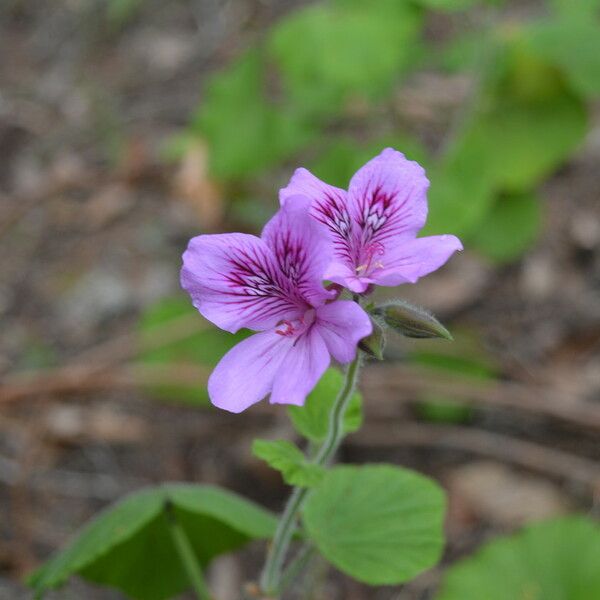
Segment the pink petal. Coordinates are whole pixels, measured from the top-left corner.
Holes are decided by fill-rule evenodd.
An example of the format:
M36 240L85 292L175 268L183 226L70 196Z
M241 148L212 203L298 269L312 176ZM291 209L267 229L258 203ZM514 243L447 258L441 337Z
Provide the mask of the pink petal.
M317 221L321 223L329 234L333 245L335 261L354 267L354 241L353 222L348 211L346 191L323 182L304 168L296 169L287 187L280 190L280 201L284 206L290 201L297 201L297 196L303 196L308 198L312 201L311 214Z
M397 236L414 237L424 225L427 217L427 203L426 194L429 184L424 170L418 163L406 159L403 153L388 148L361 168L353 177L350 183L348 197L348 208L361 233L360 244L365 246L376 242L385 246Z
M273 327L283 318L294 319L302 315L305 309L304 304L282 278L272 252L265 242L254 236L240 233L213 235L203 235L193 238L183 256L183 267L181 273L181 285L190 294L194 305L203 316L219 327L233 333L243 327L259 330Z
M328 198L337 205L345 205L346 191L331 185L327 184L316 177L305 168L299 168L294 173L287 186L280 190L279 196L281 205L284 205L290 197L297 196L304 196L316 201L320 204Z
M370 277L360 276L344 265L340 265L339 263L332 263L332 264L326 273L326 279L334 283L336 283L346 288L352 292L360 294L364 293L370 284L376 281Z
M311 200L303 196L291 198L265 226L262 233L262 239L272 251L285 284L281 286L288 290L288 295L297 297L314 307L319 306L333 295L322 286L325 270L331 261L331 246L319 225L309 214Z
M239 413L255 403L266 397L272 388L274 379L293 343L293 339L281 336L272 330L253 335L235 346L222 358L210 376L208 383L208 390L211 401L215 406L235 413Z
M284 404L303 405L306 397L314 387L330 364L330 357L325 343L314 325L310 330L296 339L281 363L274 381L270 399L270 403Z
M358 342L372 332L372 325L369 316L357 303L350 301L337 301L318 308L315 326L324 340L329 352L339 363L348 363L354 359Z
M404 283L415 283L419 278L436 270L446 263L452 254L463 249L460 239L452 235L440 235L401 241L395 247L387 249L382 259L382 268L374 271L371 276L378 285L392 286Z

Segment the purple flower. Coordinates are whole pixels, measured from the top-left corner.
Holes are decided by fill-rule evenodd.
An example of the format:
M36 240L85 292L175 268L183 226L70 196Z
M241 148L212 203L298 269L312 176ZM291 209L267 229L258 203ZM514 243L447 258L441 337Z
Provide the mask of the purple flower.
M371 333L372 326L368 315L355 302L334 300L336 292L328 291L322 285L323 273L331 261L331 246L319 225L309 215L310 200L300 197L281 208L265 227L260 238L242 233L203 235L193 238L183 256L181 283L202 315L219 327L233 333L244 327L260 332L239 343L224 356L209 378L208 389L211 400L218 407L238 413L270 394L270 402L301 405L329 365L331 356L341 363L348 363L354 358L358 341Z
M407 160L402 153L388 148L357 171L351 179L348 192L324 183L305 169L297 169L287 187L280 191L282 206L302 195L312 200L311 214L329 230L334 249L333 259L325 273L325 279L338 283L357 293L362 293L372 284L387 286L411 283L441 267L455 251L463 249L461 243L454 235L445 235L417 238L417 233L425 224L428 210L426 194L429 182L422 167L415 162Z

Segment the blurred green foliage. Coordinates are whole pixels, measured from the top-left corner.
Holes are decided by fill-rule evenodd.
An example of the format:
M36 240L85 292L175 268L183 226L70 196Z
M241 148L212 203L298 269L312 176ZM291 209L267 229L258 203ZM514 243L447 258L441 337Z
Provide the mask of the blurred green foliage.
M449 569L442 584L441 592L435 596L436 600L589 600L600 597L600 529L597 523L583 516L570 516L529 526L515 535L497 539L487 544L472 557L457 563Z
M212 175L228 189L252 202L252 186L258 178L277 169L305 164L323 179L345 187L353 171L388 144L427 166L430 179L430 221L424 233L455 233L496 263L514 260L535 240L541 219L536 188L577 150L587 132L588 102L600 96L600 21L597 0L549 0L539 15L520 22L503 18L502 2L490 0L329 0L298 9L274 25L260 41L208 80L203 99L183 139L200 135L209 145ZM443 72L469 74L474 82L472 96L449 130L438 152L430 153L395 107L395 96L413 73L432 67ZM460 30L449 39L435 43L427 38L424 28L431 13L464 11L478 5L479 24Z
M156 304L150 306L141 317L139 328L139 352L138 361L147 368L155 367L160 368L169 367L175 369L182 366L195 366L206 367L206 376L227 351L251 334L245 330L234 335L218 329L203 319L187 298L182 295L177 297L167 298ZM160 399L203 405L208 404L207 377L199 376L197 382L193 384L184 383L153 385L149 387L149 392Z
M303 406L288 406L288 414L295 429L302 435L312 442L319 443L324 441L328 432L329 415L336 398L343 386L344 378L341 372L332 367L325 372L307 398ZM363 421L362 398L361 392L355 391L351 399L344 417L344 433L351 433L359 429Z
M418 340L414 350L409 352L407 356L408 362L430 371L433 376L450 375L454 380L475 383L495 380L498 374L497 366L489 355L476 331L465 329L454 330L455 338L451 345L435 343L438 340ZM474 412L471 407L462 403L457 396L423 393L415 406L415 411L421 419L432 422L451 423L462 423L470 421Z

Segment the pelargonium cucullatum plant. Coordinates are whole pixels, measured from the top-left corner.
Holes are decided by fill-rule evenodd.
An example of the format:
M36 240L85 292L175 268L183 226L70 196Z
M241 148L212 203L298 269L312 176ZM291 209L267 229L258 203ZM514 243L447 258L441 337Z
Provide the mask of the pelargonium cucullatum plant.
M192 239L184 256L181 281L199 312L219 327L233 333L244 327L258 332L228 351L211 375L208 384L209 397L215 406L238 413L270 394L270 403L302 405L333 359L347 365L346 380L331 412L327 438L308 461L323 468L330 462L342 439L344 413L357 383L361 358L358 343L373 333L372 319L361 305L362 296L371 291L375 285L390 286L413 282L442 266L455 251L463 249L459 240L452 235L416 238L426 221L428 180L422 167L391 148L384 151L356 172L347 191L325 184L305 169L298 169L280 194L281 208L265 227L260 238L245 234L203 235ZM297 518L311 488L295 486L279 524L260 580L262 592L275 595L280 589L285 558L297 525ZM392 322L399 312L391 303L384 308L374 306L371 313L383 316L383 322ZM431 316L414 309L405 321L431 323ZM340 300L345 288L353 294L352 300Z
M280 518L232 493L210 485L170 484L136 493L94 520L68 548L35 573L29 581L40 595L74 573L121 589L139 600L164 600L191 586L200 600L213 599L201 569L217 554L233 550L251 539L269 539L266 561L258 581L244 589L245 598L279 599L320 556L346 574L370 585L400 584L437 563L443 546L444 495L438 486L424 476L393 465L331 465L344 435L360 425L360 398L355 389L364 355L381 358L386 328L414 338L435 337L450 338L450 334L430 313L399 300L378 305L366 298L375 287L412 283L442 266L462 245L454 235L417 238L426 221L428 181L422 168L393 149L387 149L356 172L347 191L326 184L304 169L298 169L280 195L280 209L264 228L260 237L241 233L201 235L192 239L183 257L181 282L198 311L216 326L233 334L244 327L255 332L230 350L218 364L207 382L212 404L235 414L268 397L273 404L286 404L294 426L308 441L306 453L288 440L255 440L252 451L277 470L293 488ZM344 377L329 368L332 360L343 366ZM322 394L339 382L329 398Z

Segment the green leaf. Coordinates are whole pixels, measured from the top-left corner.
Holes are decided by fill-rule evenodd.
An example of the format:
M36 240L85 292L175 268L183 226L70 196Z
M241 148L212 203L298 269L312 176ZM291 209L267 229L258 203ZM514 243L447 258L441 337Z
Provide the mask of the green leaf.
M501 197L496 203L477 229L469 237L468 245L477 249L491 259L499 263L509 262L520 257L536 240L541 226L541 209L539 200L533 193L525 193L516 195Z
M361 143L354 139L343 137L337 139L330 143L320 155L310 166L310 170L318 177L332 185L347 189L351 178L357 170L387 147L392 147L401 151L410 159L422 163L426 161L426 151L417 139L405 134L399 133L380 138L372 139L365 143Z
M253 443L252 450L254 455L263 460L274 469L280 471L285 482L293 486L312 487L320 482L324 473L323 467L308 462L305 456L296 445L286 440L279 440L273 441L256 439Z
M38 594L62 586L70 576L77 575L96 583L118 588L131 597L141 600L161 600L175 596L190 586L171 540L165 508L166 503L170 502L174 514L190 540L198 561L204 566L217 555L234 550L252 539L266 539L274 533L276 518L255 504L232 493L213 486L185 484L169 484L134 493L101 513L84 528L66 549L57 554L31 576L28 582Z
M273 165L307 143L312 138L313 130L302 114L291 107L281 107L271 102L266 93L266 69L260 51L256 48L245 54L225 70L213 76L207 85L204 99L192 123L193 130L205 137L209 144L211 173L217 178L226 180L246 177Z
M562 17L570 18L582 16L587 17L594 17L598 18L600 15L600 0L548 0L555 14Z
M529 190L545 178L572 153L584 138L587 127L587 115L582 102L576 97L565 92L526 102L504 97L497 98L494 107L476 116L455 145L453 158L468 162L471 170L477 169L488 182L501 191L516 193Z
M149 392L164 400L186 402L192 404L206 404L209 400L206 388L207 378L211 370L228 350L248 336L250 332L242 332L232 334L219 330L203 319L192 305L189 299L182 296L162 300L148 308L141 318L139 326L139 343L140 349L139 360L143 365L165 367L185 364L199 366L198 382L194 385L181 384L173 385L154 385L149 388Z
M320 442L324 440L327 434L330 412L336 398L344 384L344 377L337 369L329 368L307 398L304 406L288 406L288 414L295 428L301 435L314 442ZM350 433L359 429L362 423L362 398L359 392L354 392L344 419L344 433Z
M398 584L407 581L436 564L440 557L444 542L442 530L445 504L444 493L435 482L417 473L389 465L369 465L365 466L341 466L328 471L321 484L312 491L305 505L303 516L308 535L326 559L338 568L355 579L373 585Z
M431 49L432 59L446 70L451 72L472 71L482 63L482 57L484 57L490 46L492 33L489 29L481 29L483 30L469 31L461 34L445 43L442 50L435 48Z
M429 213L427 223L421 235L444 234L450 232L459 236L464 236L478 226L492 205L494 199L492 182L479 167L477 157L470 157L470 147L465 147L465 152L460 155L454 155L444 163L428 171L431 186L428 193L429 203Z
M573 90L587 98L594 99L600 95L600 22L597 5L595 9L595 14L583 14L577 18L566 18L543 21L533 26L529 32L531 45L534 51L544 58L562 69ZM590 12L594 10L590 3L586 4Z
M436 600L589 600L600 597L600 528L596 522L582 516L571 516L533 525L515 535L495 540L486 545L473 556L456 564L449 569Z
M419 4L426 8L433 10L452 12L464 11L479 4L492 4L496 5L501 4L504 0L417 0Z
M143 0L108 0L106 4L106 16L110 25L116 29L118 29L126 24L137 16L143 6L144 2Z
M369 4L339 0L330 4L310 6L297 11L274 28L268 44L269 55L280 71L284 90L291 102L313 116L336 115L345 102L354 98L369 99L377 98L389 91L393 83L409 70L418 45L418 35L421 21L419 13L409 3L391 2L387 0L375 0Z

